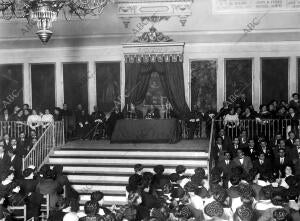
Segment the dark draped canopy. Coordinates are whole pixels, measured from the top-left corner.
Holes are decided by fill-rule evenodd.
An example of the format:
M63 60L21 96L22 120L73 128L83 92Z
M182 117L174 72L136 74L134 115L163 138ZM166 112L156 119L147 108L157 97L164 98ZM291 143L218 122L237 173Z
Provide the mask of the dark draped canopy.
M172 106L176 115L182 119L187 118L190 111L185 99L184 79L183 72L183 63L178 61L174 62L165 62L133 63L126 63L125 69L126 77L126 96L128 100L127 102L132 104L137 105L141 104L144 100L148 89L151 76L152 72L157 72L160 78L161 84L166 94L168 99Z

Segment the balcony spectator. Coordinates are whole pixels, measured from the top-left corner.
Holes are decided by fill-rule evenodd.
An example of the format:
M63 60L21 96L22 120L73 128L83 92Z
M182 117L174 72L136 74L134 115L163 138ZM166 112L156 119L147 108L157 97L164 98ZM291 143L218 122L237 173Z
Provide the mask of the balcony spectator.
M40 127L42 123L42 119L40 115L38 115L38 112L34 109L32 109L32 111L31 115L28 116L27 120L27 124L31 129L35 131Z
M45 113L43 114L41 118L42 126L44 129L48 127L48 126L54 122L54 119L52 113L51 115L49 109L45 109Z

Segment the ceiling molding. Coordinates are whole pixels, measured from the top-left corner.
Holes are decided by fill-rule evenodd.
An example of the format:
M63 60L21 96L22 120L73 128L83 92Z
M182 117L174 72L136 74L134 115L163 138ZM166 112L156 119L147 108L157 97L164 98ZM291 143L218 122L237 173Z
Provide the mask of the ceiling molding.
M184 26L186 22L188 17L192 15L192 6L193 0L169 0L165 1L157 0L118 0L117 5L118 3L118 16L123 22L126 28L127 28L132 18L141 18L142 21L159 21L163 19L167 19L171 17L179 17L180 23ZM144 24L143 22L141 26Z

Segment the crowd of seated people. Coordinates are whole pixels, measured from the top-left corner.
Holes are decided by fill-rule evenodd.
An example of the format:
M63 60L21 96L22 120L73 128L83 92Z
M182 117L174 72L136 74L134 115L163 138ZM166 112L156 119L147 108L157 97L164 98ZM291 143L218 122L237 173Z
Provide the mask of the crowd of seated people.
M246 130L241 130L239 136L231 138L222 127L217 133L211 156L215 166L211 173L211 184L219 188L226 189L227 194L231 197L232 205L234 204L233 213L238 206L246 204L254 213L256 218L252 220L273 220L272 217L276 208L282 209L290 218L285 220L300 220L299 213L300 201L298 204L298 198L300 194L300 139L294 131L289 131L287 138L284 133L278 132L270 139L262 135L253 138L249 138ZM244 196L244 192L238 192L247 185L247 195L251 191L251 195ZM276 199L280 201L273 201Z
M206 112L201 111L201 107L198 105L193 106L190 114L190 118L187 122L187 126L189 129L189 139L199 136L201 137L202 123L205 122L205 129L206 137L209 139L212 119L216 120L218 129L222 128L226 128L226 132L232 137L238 133L240 129L248 129L249 132L256 129L253 124L245 121L249 120L249 121L253 120L261 125L261 132L268 129L275 130L282 130L282 126L286 126L285 130L291 130L298 131L298 127L300 118L300 102L298 93L294 93L290 102L282 100L281 101L273 100L266 104L260 104L259 110L255 110L252 104L246 97L244 93L242 93L233 100L223 102L223 105L218 112L209 106ZM269 126L267 120L271 119L272 119L279 123L282 120L287 119L290 121L286 125L282 124Z
M222 107L216 115L215 120L221 120L223 124L228 130L229 134L231 131L231 137L233 136L232 131L233 128L242 127L246 126L240 124L241 120L256 120L256 122L262 125L262 127L268 124L268 120L271 119L275 120L276 122L280 122L280 120L289 119L291 123L288 123L289 128L284 128L290 130L298 131L300 108L299 93L294 93L289 103L283 100L279 102L277 100L273 100L266 104L261 104L258 111L254 110L253 105L245 98L245 94L241 94L241 96L237 99L235 103L224 102ZM283 125L273 125L272 130L281 130Z
M26 208L26 220L32 219L35 220L41 220L39 218L42 214L41 210L42 204L50 205L47 208L50 215L49 217L53 217L57 211L61 208L62 202L66 203L71 207L76 207L76 202L78 205L79 196L77 192L72 188L67 177L62 174L62 166L59 165L55 166L51 169L49 165L44 165L38 172L34 166L30 166L18 174L14 167L1 168L0 176L1 180L0 187L0 220L16 220L17 216L24 215L24 212L13 208L18 207L22 207ZM59 219L50 219L54 221ZM48 199L49 203L46 203Z
M273 168L265 142L262 138L260 144L262 150L266 150L266 155L255 148L255 142L251 141L247 144L250 154L240 147L236 151L236 157L231 160L231 151L223 150L216 167L212 169L209 181L203 168L195 168L193 174L186 174L186 168L182 165L178 165L172 174L165 174L163 165L158 165L153 168L153 172L145 171L142 164L134 165L133 174L129 177L126 189L127 204L123 205L115 205L108 207L104 205L104 194L98 190L90 194L90 200L84 204L84 211L80 211L78 193L71 188L68 178L62 172L63 168L59 165L52 167L45 165L38 172L31 166L23 171L21 176L17 178L11 168L1 172L0 197L0 220L14 220L14 211L10 210L10 206L19 206L26 205L28 219L33 217L37 220L41 213L40 209L45 195L49 196L50 208L49 221L88 221L92 220L101 221L200 221L204 220L255 221L300 221L300 204L298 200L300 193L300 179L294 172L293 162L290 164L289 159L281 159L286 156L282 152L284 144L281 139L276 141L280 145L277 158L275 162L277 170ZM217 145L223 145L230 140L221 133ZM295 139L295 145L300 145Z

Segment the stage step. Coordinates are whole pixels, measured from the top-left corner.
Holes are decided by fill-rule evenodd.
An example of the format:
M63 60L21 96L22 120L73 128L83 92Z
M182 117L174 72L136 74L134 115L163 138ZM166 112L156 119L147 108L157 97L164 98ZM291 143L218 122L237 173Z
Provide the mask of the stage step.
M67 175L73 187L80 195L80 202L81 206L90 199L90 194L95 191L101 191L105 194L104 205L108 206L115 205L124 205L126 202L126 187L129 178L134 172L133 165L140 163L144 166L144 171L148 171L153 173L153 167L160 164L165 166L165 174L169 174L174 173L177 165L183 165L187 168L186 175L192 175L195 168L200 167L204 168L207 173L208 159L208 141L201 141L200 143L184 141L174 144L111 144L106 141L83 141L67 143L62 149L55 150L49 158L48 165L62 164L64 167L63 173Z
M133 172L134 171L132 167L114 167L112 172L112 167L100 166L88 166L90 165L82 166L75 166L77 167L71 166L67 166L67 164L64 168L64 172L68 174L113 174L124 175L129 177ZM165 166L165 172L166 174L170 174L175 172L174 167L169 167L169 168ZM187 168L186 173L188 175L190 175L194 174L194 167L190 168ZM152 172L153 174L153 167L144 167L144 172ZM206 172L207 174L207 169Z

